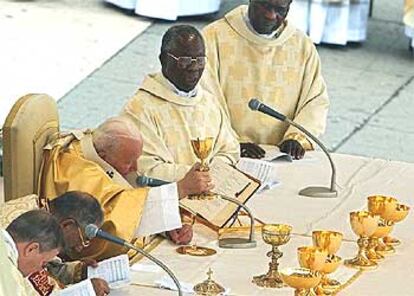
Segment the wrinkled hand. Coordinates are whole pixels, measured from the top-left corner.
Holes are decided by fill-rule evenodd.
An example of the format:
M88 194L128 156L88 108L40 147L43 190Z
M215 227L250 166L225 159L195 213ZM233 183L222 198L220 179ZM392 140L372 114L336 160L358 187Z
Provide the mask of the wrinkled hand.
M176 244L181 245L185 245L190 243L192 239L193 235L193 232L192 225L184 224L181 228L170 231L167 232L167 236L171 239L170 240Z
M295 159L301 159L303 158L305 154L305 150L299 142L295 140L285 140L280 146L280 151L286 153L290 155Z
M184 178L177 183L179 195L180 198L183 198L189 195L205 193L208 192L214 188L214 185L210 176L209 172L203 172L199 171L200 165L199 163L196 163L185 176Z
M110 291L110 289L107 282L105 280L98 278L92 278L91 281L94 289L97 296L104 296L109 295Z
M80 261L87 267L91 266L89 267L97 268L98 266L98 262L96 260L89 258L85 258Z
M241 157L245 157L259 159L264 157L265 155L265 150L263 149L258 145L254 143L240 143L241 155Z

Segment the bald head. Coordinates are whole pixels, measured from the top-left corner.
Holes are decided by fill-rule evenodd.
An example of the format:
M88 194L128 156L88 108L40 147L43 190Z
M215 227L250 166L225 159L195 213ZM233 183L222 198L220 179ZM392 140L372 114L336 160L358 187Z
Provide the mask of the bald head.
M107 162L118 171L121 175L125 176L129 173L137 169L136 163L138 158L142 154L143 144L142 136L138 129L132 121L125 117L117 116L108 119L94 130L93 135L93 140L94 146L99 156Z

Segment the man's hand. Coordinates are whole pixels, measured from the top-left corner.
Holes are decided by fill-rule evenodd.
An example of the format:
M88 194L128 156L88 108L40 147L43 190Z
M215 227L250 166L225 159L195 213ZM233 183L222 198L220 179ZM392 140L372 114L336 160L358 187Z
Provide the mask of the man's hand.
M299 142L295 140L285 140L280 146L280 151L286 153L290 155L295 159L301 159L303 158L305 154L305 150Z
M85 258L80 261L84 264L85 267L90 267L88 266L95 268L99 267L98 266L98 262L96 260L89 258Z
M178 181L177 183L179 198L183 198L189 195L205 193L208 192L214 188L214 185L210 176L209 172L203 172L199 171L200 165L199 163L196 163L185 176L182 180Z
M109 295L110 289L107 282L105 280L98 278L92 278L91 281L95 292L97 296L104 296Z
M264 157L265 155L265 150L263 149L258 145L254 143L240 143L241 155L241 157L245 157L259 159Z
M170 240L176 244L181 245L185 245L190 243L192 239L193 236L193 232L192 225L184 224L181 228L170 231L167 232L167 236L171 239Z

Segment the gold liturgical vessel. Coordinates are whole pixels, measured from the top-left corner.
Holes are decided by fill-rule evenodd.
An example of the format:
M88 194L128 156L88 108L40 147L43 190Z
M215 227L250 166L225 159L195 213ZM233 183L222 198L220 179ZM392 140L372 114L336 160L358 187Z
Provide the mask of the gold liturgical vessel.
M207 160L212 150L214 138L212 137L205 137L207 138L203 139L198 138L194 140L191 140L191 144L194 152L198 159L200 159L200 171L208 171L209 169L207 162ZM189 196L188 198L194 200L210 200L215 198L217 196L214 194L208 193L204 193L202 194Z
M313 245L327 252L327 257L324 266L322 270L322 279L320 284L320 288L324 291L324 294L329 294L333 293L336 289L340 287L341 283L336 280L328 278L328 275L336 271L342 262L342 258L336 255L341 245L343 237L342 233L334 231L313 231L312 234Z
M409 212L410 208L409 206L397 203L396 205L389 214L389 216L387 217L389 221L396 223L398 223L405 219ZM387 236L382 239L387 246L397 246L401 244L401 240Z
M252 281L254 283L259 286L263 287L272 288L280 288L284 286L283 281L279 273L278 268L279 265L278 260L284 255L278 248L278 247L287 243L290 239L290 235L292 228L290 225L280 224L265 224L262 229L262 237L265 243L272 246L272 251L268 252L267 256L271 258L271 262L269 264L269 271L265 274L259 276L255 276Z
M367 211L359 211L355 212L350 212L350 221L352 229L359 237L357 242L359 247L358 253L356 257L352 259L345 260L344 264L349 267L365 270L373 269L377 268L377 263L376 263L368 258L368 252L369 238L374 234L378 227L379 216L374 215Z
M201 283L194 286L193 290L196 292L196 295L209 296L215 296L222 295L225 291L225 289L220 285L213 280L212 281L212 277L213 271L212 273L211 267L207 273L208 277L208 279Z
M320 283L322 276L319 272L304 268L288 268L280 270L280 275L284 282L289 286L295 289L295 296L312 296L316 295L313 290L316 286Z
M320 273L322 279L323 274L322 272L324 268L328 255L327 251L317 247L313 246L306 246L304 247L299 247L297 251L298 258L299 264L302 268L304 268ZM325 291L321 286L321 281L316 287L315 286L312 292L316 295L326 295Z

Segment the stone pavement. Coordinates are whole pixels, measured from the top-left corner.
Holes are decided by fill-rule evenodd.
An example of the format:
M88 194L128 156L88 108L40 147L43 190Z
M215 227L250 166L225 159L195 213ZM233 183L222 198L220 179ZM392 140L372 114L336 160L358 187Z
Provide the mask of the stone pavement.
M328 129L323 139L332 151L390 159L414 162L414 120L411 113L414 109L414 58L408 50L408 41L403 32L402 18L403 0L375 0L373 16L369 21L368 32L368 40L361 45L353 45L345 47L329 46L318 46L322 62L323 72L326 79L331 100ZM146 73L159 70L158 57L161 38L164 31L174 23L157 21L153 25L127 45L103 65L75 87L59 101L59 107L63 129L89 127L94 127L107 117L118 113L126 101L134 92ZM181 19L180 22L195 25L200 28L232 8L248 1L224 0L220 15L206 17Z

